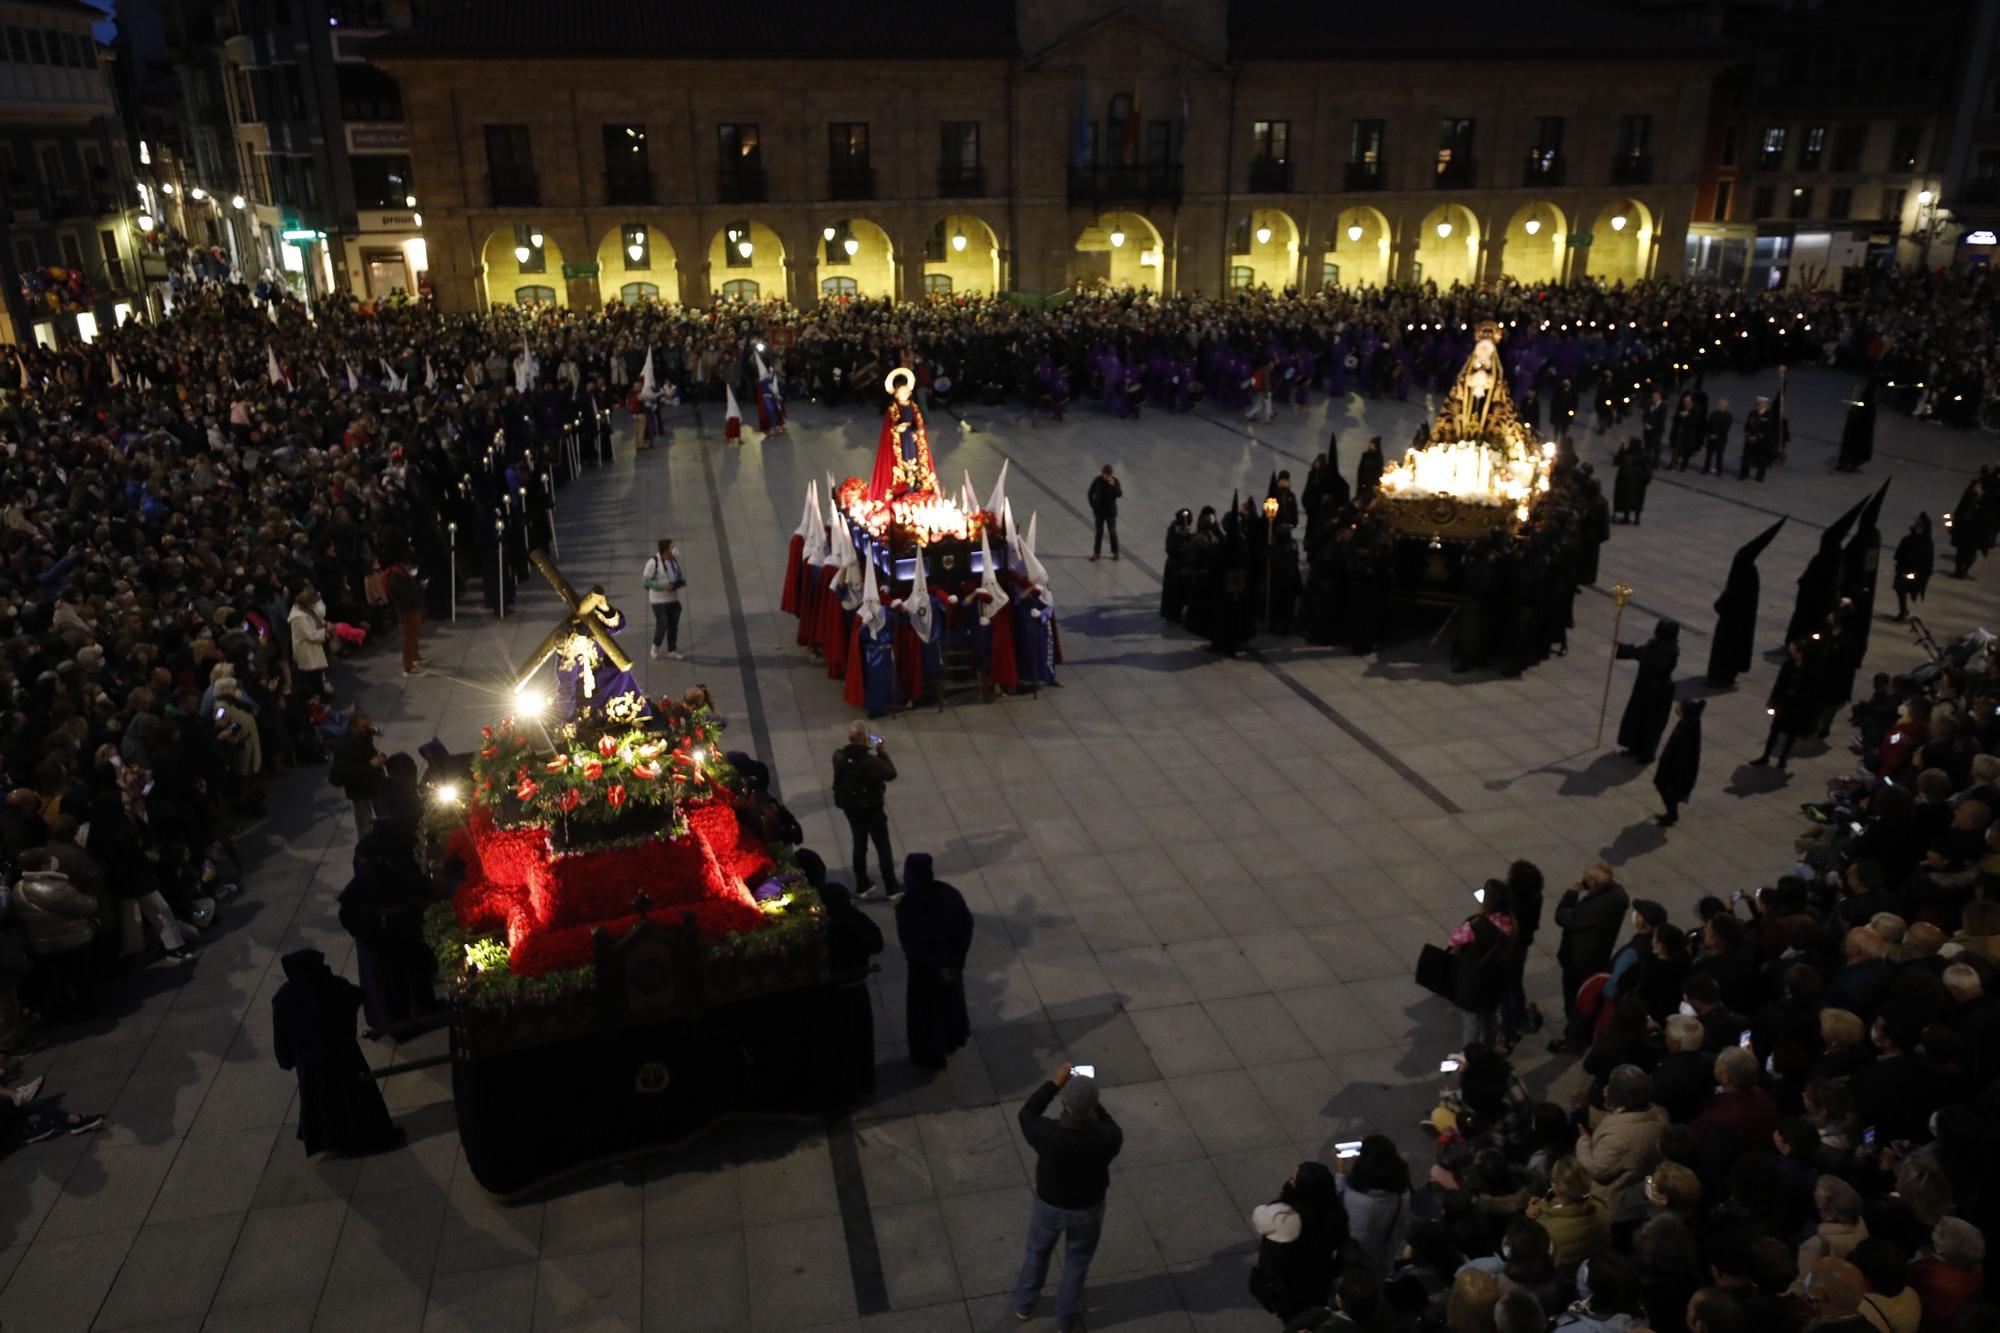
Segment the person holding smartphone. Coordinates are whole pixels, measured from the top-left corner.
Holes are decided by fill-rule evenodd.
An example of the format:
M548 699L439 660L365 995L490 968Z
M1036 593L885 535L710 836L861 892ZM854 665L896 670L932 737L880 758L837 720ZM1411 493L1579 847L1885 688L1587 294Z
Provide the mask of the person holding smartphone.
M898 776L894 765L887 755L882 738L869 734L867 723L858 720L849 725L846 744L833 756L833 802L847 819L852 838L856 896L864 901L894 900L901 897L890 849L886 808L886 785ZM876 891L867 873L866 853L872 840L886 891Z
M685 661L685 654L678 650L678 629L683 609L679 593L687 585L678 557L677 542L664 536L658 542L655 556L649 559L642 572L642 581L654 619L654 633L648 656L657 659L661 654L661 644L665 644L667 658Z
M1064 1242L1064 1264L1056 1299L1055 1326L1060 1333L1082 1329L1083 1292L1088 1270L1103 1231L1110 1165L1122 1149L1123 1131L1101 1104L1097 1079L1078 1074L1066 1063L1032 1093L1017 1114L1024 1138L1036 1155L1035 1180L1026 1246L1011 1300L1017 1319L1028 1321L1043 1288L1056 1242ZM1060 1097L1059 1117L1051 1121L1044 1112Z

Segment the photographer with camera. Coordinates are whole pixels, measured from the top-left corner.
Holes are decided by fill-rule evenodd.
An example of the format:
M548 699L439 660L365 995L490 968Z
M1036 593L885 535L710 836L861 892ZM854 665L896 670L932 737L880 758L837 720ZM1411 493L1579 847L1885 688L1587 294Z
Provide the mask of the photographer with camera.
M894 764L886 754L883 739L869 734L866 722L857 721L849 725L846 744L833 756L833 797L835 806L845 815L852 835L856 898L866 901L896 900L901 896L890 848L886 810L886 784L898 777ZM872 839L886 891L875 890L866 872L867 845Z

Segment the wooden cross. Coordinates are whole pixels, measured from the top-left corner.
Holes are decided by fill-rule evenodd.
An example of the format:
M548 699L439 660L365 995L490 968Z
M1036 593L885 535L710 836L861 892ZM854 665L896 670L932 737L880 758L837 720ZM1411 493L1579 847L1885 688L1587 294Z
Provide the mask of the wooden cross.
M535 649L520 673L516 686L525 686L548 658L568 639L580 633L591 637L618 671L631 671L632 663L609 630L594 612L585 614L579 598L543 549L530 552L529 560L555 590L565 606L566 616Z

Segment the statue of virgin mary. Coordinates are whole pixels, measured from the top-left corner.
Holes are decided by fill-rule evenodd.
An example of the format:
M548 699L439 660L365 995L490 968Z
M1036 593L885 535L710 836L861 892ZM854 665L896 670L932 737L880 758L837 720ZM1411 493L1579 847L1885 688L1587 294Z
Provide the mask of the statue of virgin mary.
M908 492L936 494L938 485L921 413L911 397L916 375L907 368L900 367L890 372L883 385L893 398L886 409L867 496L871 501L885 501Z

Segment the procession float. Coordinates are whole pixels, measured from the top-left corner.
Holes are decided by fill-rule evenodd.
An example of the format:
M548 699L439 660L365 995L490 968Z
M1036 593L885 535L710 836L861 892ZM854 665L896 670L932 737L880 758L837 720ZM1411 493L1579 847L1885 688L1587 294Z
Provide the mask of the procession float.
M457 880L450 901L433 907L426 929L450 998L454 1101L468 1166L489 1191L511 1194L586 1162L686 1139L719 1117L740 1113L812 1114L848 1072L828 1067L839 1044L823 1029L829 986L823 905L785 848L765 841L760 794L722 752L717 720L705 709L645 698L615 637L624 619L597 588L579 597L539 550L531 559L562 597L566 614L518 674L513 714L485 727L460 781L433 788L428 827L444 878ZM554 697L537 690L536 676L550 657L557 661Z
M1385 466L1372 510L1396 536L1396 579L1400 592L1452 596L1460 585L1465 550L1475 541L1493 535L1511 537L1527 526L1550 487L1556 444L1537 441L1515 411L1499 356L1500 327L1491 321L1480 324L1475 344L1430 428L1427 440Z
M1018 532L1005 491L1006 465L985 503L979 502L968 473L955 495L946 495L939 483L921 410L912 399L913 373L899 368L883 384L889 395L871 476L836 482L829 473L824 506L812 483L786 558L780 608L798 617L797 644L823 656L829 677L842 681L847 702L874 717L924 701L941 705L958 690L972 691L987 699L1031 694L1055 683L1062 652L1047 571L1035 554L1036 519Z

